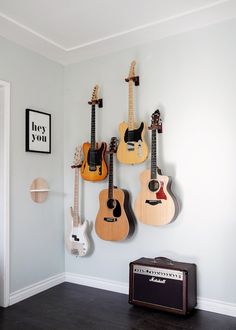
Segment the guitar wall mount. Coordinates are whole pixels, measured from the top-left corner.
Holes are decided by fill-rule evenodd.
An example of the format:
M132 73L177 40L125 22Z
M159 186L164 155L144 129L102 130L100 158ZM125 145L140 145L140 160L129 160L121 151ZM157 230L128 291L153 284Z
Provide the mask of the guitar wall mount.
M97 104L98 106L98 108L103 108L103 99L102 98L94 101L89 101L88 103L89 105L93 105Z
M133 76L135 77L127 78L126 77L125 81L128 82L131 80L134 82L135 86L139 86L140 85L139 76Z

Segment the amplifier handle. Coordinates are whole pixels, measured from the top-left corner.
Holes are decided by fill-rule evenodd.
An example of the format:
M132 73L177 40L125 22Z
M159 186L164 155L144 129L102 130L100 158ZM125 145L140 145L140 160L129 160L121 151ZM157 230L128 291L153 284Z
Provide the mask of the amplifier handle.
M172 265L174 265L174 261L168 258L164 257L155 257L154 260L154 262L162 261L162 262Z

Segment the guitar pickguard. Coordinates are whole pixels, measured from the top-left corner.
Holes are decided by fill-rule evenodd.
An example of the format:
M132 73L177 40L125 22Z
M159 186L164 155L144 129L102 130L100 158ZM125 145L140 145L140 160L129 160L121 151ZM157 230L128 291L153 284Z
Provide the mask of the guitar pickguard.
M165 183L161 181L160 184L161 186L159 190L156 194L156 198L159 200L167 200L167 197L163 189L164 184Z
M89 166L89 170L92 171L96 171L98 165L99 167L99 175L102 175L102 160L105 146L103 142L101 146L99 149L98 149L91 151L91 149L89 149L88 153L87 162Z
M142 142L142 132L144 128L144 123L142 122L139 128L134 130L128 130L127 128L124 136L124 139L125 143L135 142L139 142L139 144L141 140Z

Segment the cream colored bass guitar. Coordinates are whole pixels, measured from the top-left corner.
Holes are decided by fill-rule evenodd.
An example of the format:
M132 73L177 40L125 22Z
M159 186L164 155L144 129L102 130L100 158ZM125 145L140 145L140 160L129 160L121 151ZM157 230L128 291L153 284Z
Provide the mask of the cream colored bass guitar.
M75 172L74 181L74 208L70 207L71 213L72 221L70 220L68 227L68 232L66 236L66 247L70 253L76 256L85 256L89 251L90 245L87 233L88 229L88 221L81 222L79 215L79 169L81 166L82 161L81 160L81 146L77 146L75 154L74 163L72 166Z
M129 164L138 164L143 162L147 159L148 155L148 149L147 145L145 141L145 137L146 125L142 121L138 128L135 123L134 106L134 101L133 90L134 84L139 86L139 77L135 75L135 61L132 61L130 69L129 76L126 80L129 85L129 106L128 123L124 122L120 123L119 130L120 140L118 148L117 155L118 160L122 163Z
M157 226L164 225L169 223L174 220L177 215L177 203L175 198L171 190L171 181L170 177L161 174L161 170L157 168L156 145L156 134L158 130L161 134L162 127L159 110L156 110L152 116L152 122L149 128L152 132L151 166L151 170L146 170L142 172L140 177L141 183L141 190L135 202L135 212L137 219L141 222L145 224Z

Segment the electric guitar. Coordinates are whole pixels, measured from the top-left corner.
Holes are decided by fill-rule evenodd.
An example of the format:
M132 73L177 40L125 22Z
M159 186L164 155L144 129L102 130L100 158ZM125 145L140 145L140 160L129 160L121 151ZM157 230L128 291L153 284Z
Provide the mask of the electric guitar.
M162 134L162 123L160 117L160 113L157 109L152 115L151 125L149 129L152 133L151 163L151 170L146 170L142 172L140 176L141 184L141 190L135 202L135 208L134 208L137 219L146 224L153 225L157 226L167 224L174 220L177 215L177 203L175 198L171 190L171 178L167 176L163 176L160 169L157 166L157 156L156 148L157 140L156 142L157 131Z
M96 219L95 225L95 229L97 234L100 238L104 240L115 241L124 240L130 233L130 222L132 226L134 220L129 201L129 194L126 190L120 189L113 185L113 155L117 150L117 138L113 137L110 142L109 151L109 183L108 188L101 191L99 196L100 206Z
M144 138L146 127L145 123L142 121L138 129L135 124L134 105L134 98L133 91L134 83L137 87L139 84L139 78L137 75L135 78L135 66L136 62L133 61L130 67L129 76L126 80L129 85L129 104L128 123L122 122L119 127L120 141L118 148L117 155L118 160L122 163L129 164L136 164L144 162L148 156L148 148Z
M72 219L72 221L68 227L69 231L66 238L66 245L70 253L77 256L85 256L89 251L90 246L88 236L87 237L88 221L85 220L82 224L79 215L79 169L81 166L81 147L77 146L74 158L74 163L71 167L75 170L74 183L74 208L70 207Z
M93 90L91 101L87 102L91 105L91 143L87 142L83 144L83 148L84 158L81 169L81 175L84 180L93 181L99 181L104 179L107 175L107 167L105 159L105 155L107 146L105 142L102 142L100 148L98 148L98 144L95 139L95 107L97 104L100 109L102 106L102 99L98 99L97 95L99 87L100 86L96 85Z

